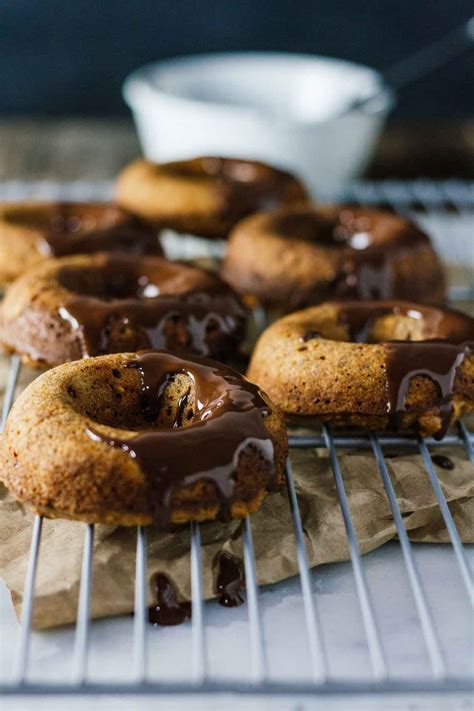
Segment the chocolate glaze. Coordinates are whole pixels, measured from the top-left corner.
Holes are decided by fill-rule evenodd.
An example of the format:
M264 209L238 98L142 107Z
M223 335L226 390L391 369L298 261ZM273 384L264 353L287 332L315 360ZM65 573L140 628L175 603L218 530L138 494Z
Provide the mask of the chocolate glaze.
M156 603L148 608L148 620L151 624L163 626L169 626L181 624L191 618L191 603L187 602L178 603L175 587L169 578L164 573L158 572L152 576L150 583L152 591L156 599Z
M239 592L245 587L245 577L242 562L234 556L225 551L217 555L217 564L218 570L217 575L216 588L219 604L225 607L236 607L241 605L244 601Z
M300 190L302 199L307 198L304 190L290 174L286 172L256 161L214 157L200 157L189 161L179 161L161 165L162 170L177 177L194 178L216 178L219 182L219 187L224 196L229 199L225 209L225 216L226 220L261 210L277 208L292 184Z
M327 292L339 298L376 299L387 299L404 292L407 298L415 300L422 297L416 281L401 284L392 267L393 262L407 250L413 251L416 246L424 247L430 243L428 237L414 225L408 222L399 223L399 219L381 211L346 206L341 208L303 208L290 212L281 211L272 218L272 228L277 234L286 238L309 241L324 248L336 249L339 253L339 268L332 282L328 285Z
M29 220L28 214L17 219L39 228L42 234L38 247L47 256L62 256L73 254L106 251L117 251L140 255L162 255L162 250L157 237L157 230L141 219L128 213L113 205L94 203L70 203L65 202L55 204L52 211L50 205L46 205L42 215L41 208L37 208L36 219L34 213Z
M186 352L223 357L237 350L244 333L245 311L239 299L228 286L215 277L198 270L186 269L178 264L156 259L152 268L145 260L131 261L128 257L112 256L95 273L92 266L88 274L66 273L58 277L70 291L68 301L59 309L59 314L78 334L83 358L109 353L114 350L114 340L122 334L133 333L138 347L167 348L171 331L178 342L178 347ZM71 288L77 280L79 284L75 294ZM88 280L92 282L93 289L89 294L90 284L81 283Z
M387 388L387 414L389 415L391 428L399 430L405 410L405 403L411 380L418 376L428 377L438 385L440 398L438 404L442 426L434 438L442 439L450 423L453 413L453 391L456 372L466 356L471 353L474 345L474 320L456 311L426 307L400 302L365 303L341 302L338 306L338 318L348 331L350 340L358 343L371 342L371 331L377 319L385 315L391 314L410 317L422 322L422 341L389 341L385 343L387 350L386 368Z
M453 461L448 457L444 455L438 454L434 454L431 458L434 464L435 464L441 468L447 470L453 470L455 466Z
M202 359L186 360L165 352L142 351L126 363L126 367L139 369L141 379L141 405L146 418L152 422L159 413L163 395L167 386L177 374L184 374L189 378L193 392L193 411L185 426L180 426L183 408L179 407L175 420L169 427L145 430L128 439L113 439L91 430L87 432L92 439L102 441L129 454L137 462L147 481L149 512L155 522L165 527L170 521L173 492L201 481L213 482L220 502L222 518L228 516L234 499L234 477L241 453L251 446L257 450L268 469L270 486L274 483L275 475L273 442L265 425L265 418L270 412L268 403L258 388L227 366Z
M405 402L411 380L417 376L424 376L429 378L437 384L440 394L439 406L441 421L441 427L434 436L437 440L444 437L453 415L453 389L456 372L466 356L470 351L468 344L454 344L432 341L434 342L398 342L388 343L388 357L386 366L387 380L387 412L390 418L390 426L394 429L399 429L405 412Z

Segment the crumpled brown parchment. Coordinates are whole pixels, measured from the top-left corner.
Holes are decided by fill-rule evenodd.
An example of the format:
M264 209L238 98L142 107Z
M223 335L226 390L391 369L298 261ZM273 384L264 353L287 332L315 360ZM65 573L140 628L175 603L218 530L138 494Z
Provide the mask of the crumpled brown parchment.
M327 455L320 449L292 451L293 467L310 566L349 559L346 535L333 475ZM44 520L33 616L35 628L46 628L73 622L76 614L81 568L84 534L84 524L62 520ZM129 613L133 610L136 536L135 529L106 526L95 526L91 612L94 618ZM362 553L368 553L396 536L396 530L378 468L371 451L341 452L339 459L355 528ZM449 538L422 459L411 450L386 459L406 528L412 540L422 542L448 542ZM251 517L259 584L275 583L297 573L294 531L286 490L268 496L259 511ZM20 611L32 529L33 514L23 507L0 484L0 575L10 589L16 612ZM165 572L174 583L181 599L190 599L190 538L188 526L169 533L148 527L148 577L158 571ZM447 447L440 450L456 464L453 471L436 469L462 541L474 543L474 470L461 447ZM216 583L215 557L224 549L242 559L241 521L213 522L201 525L203 585L206 599L214 596ZM23 372L23 385L31 378L31 373ZM4 373L0 364L0 379L4 382ZM395 449L387 446L387 451L391 456Z

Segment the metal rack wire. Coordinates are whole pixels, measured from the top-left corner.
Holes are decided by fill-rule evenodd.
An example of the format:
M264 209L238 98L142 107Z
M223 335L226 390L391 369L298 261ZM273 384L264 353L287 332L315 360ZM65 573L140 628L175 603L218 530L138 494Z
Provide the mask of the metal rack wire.
M290 436L290 450L319 447L327 448L347 537L357 597L370 663L370 673L361 681L334 679L329 672L328 657L322 634L318 598L313 592L304 534L290 455L286 469L288 501L294 528L295 546L311 669L311 678L304 682L287 679L273 680L268 673L268 662L260 612L260 595L250 516L245 519L243 529L243 545L252 676L248 679L215 680L209 673L201 556L201 526L197 522L190 525L190 566L192 597L192 677L186 682L155 681L148 675L147 572L147 530L137 527L132 661L133 680L115 684L88 680L88 657L91 627L90 610L94 533L94 525L84 525L84 544L71 677L59 683L36 682L29 679L32 613L43 521L42 517L35 516L24 590L20 638L13 681L0 685L0 694L107 694L186 693L236 692L246 694L281 694L391 692L429 692L470 691L473 683L465 677L457 677L449 673L434 616L384 457L384 447L408 447L419 452L443 518L468 601L474 606L473 578L467 561L465 547L461 540L431 459L431 449L443 444L463 448L474 466L474 439L461 422L442 442L406 436L378 435L372 432L351 434L334 434L329 426L324 426L321 433ZM396 527L413 603L419 622L429 663L428 674L416 680L393 677L389 671L383 637L380 630L350 509L339 458L340 449L349 450L367 449L373 453ZM474 185L452 181L442 184L419 182L416 186L393 182L355 184L340 197L374 203L387 202L399 210L410 210L415 198L428 211L447 202L461 214L474 208ZM20 360L13 355L2 411L2 427L12 405L20 371Z

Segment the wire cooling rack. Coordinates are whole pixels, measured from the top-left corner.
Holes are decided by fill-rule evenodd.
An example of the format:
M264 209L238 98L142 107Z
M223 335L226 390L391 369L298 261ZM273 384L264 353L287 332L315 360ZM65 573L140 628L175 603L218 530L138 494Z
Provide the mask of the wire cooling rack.
M147 676L148 659L147 646L147 536L145 527L137 527L134 616L132 650L133 680L125 683L91 682L87 679L88 654L91 624L90 619L94 525L84 525L84 545L71 678L65 682L48 684L28 680L32 632L31 624L43 518L35 515L24 590L20 639L13 679L0 687L3 694L61 694L79 692L87 694L112 693L205 693L216 692L261 693L311 693L443 691L470 691L472 680L448 673L434 615L428 602L423 582L384 458L384 446L412 447L420 453L445 523L466 595L473 605L473 582L465 551L431 459L430 448L448 445L464 448L470 460L474 464L472 437L463 423L459 423L457 432L448 435L442 443L430 439L362 433L355 435L334 435L328 426L323 426L321 434L290 436L290 449L324 447L328 452L347 536L356 591L370 663L370 672L362 682L332 680L328 674L328 663L323 641L317 595L313 591L303 529L290 457L286 466L288 501L293 519L295 544L312 677L306 682L268 679L266 653L259 609L259 592L250 516L244 520L243 545L251 661L251 674L249 679L214 680L208 675L205 617L200 551L201 543L201 526L197 522L190 525L192 601L192 675L189 681L172 682L150 681ZM414 606L423 637L429 664L426 677L414 680L390 678L384 647L354 527L338 456L338 449L371 449L376 460L398 534ZM2 425L12 404L20 370L19 358L13 356L3 406Z
M202 599L201 524L190 525L190 569L192 594L191 649L191 675L186 679L158 681L149 675L150 659L149 646L151 630L147 622L147 528L137 527L136 537L135 598L131 645L131 680L110 682L91 679L89 657L92 624L90 617L93 559L94 525L85 525L82 569L70 677L53 683L32 678L32 618L43 518L35 516L24 590L19 646L15 653L13 675L6 681L0 681L0 692L7 695L26 694L139 694L162 693L191 694L235 692L245 694L334 694L472 691L472 677L454 672L448 665L440 631L439 611L433 607L416 547L409 539L384 456L388 448L406 447L420 454L449 535L450 556L458 569L450 582L472 607L474 603L473 580L466 549L461 541L431 458L432 449L448 445L463 450L474 466L474 440L463 422L441 442L417 437L384 435L368 432L335 435L327 425L317 434L290 435L290 455L286 468L288 503L292 515L299 575L299 599L304 615L304 641L296 635L289 648L304 642L309 653L309 677L304 680L269 675L269 650L262 624L262 592L259 587L250 516L245 519L243 529L243 551L246 585L246 604L251 674L244 676L213 677L209 667L209 650L208 608ZM305 539L291 463L291 452L298 448L326 448L329 457L349 546L351 572L369 665L362 677L331 675L327 641L321 612L321 602L314 585L314 571L309 570ZM419 626L427 662L422 675L393 675L387 660L387 644L368 580L366 560L362 558L349 506L339 454L343 450L365 449L373 453L397 531L412 607L407 623ZM388 205L402 212L414 212L421 222L427 221L442 253L462 265L472 250L474 184L451 181L444 183L421 181L409 184L389 181L381 183L357 183L337 198ZM31 195L72 199L107 197L111 186L78 184L56 188L50 184L31 186L9 184L0 188L0 198L23 198ZM3 403L2 426L12 405L20 371L20 360L13 356ZM468 296L472 287L468 285L453 296Z

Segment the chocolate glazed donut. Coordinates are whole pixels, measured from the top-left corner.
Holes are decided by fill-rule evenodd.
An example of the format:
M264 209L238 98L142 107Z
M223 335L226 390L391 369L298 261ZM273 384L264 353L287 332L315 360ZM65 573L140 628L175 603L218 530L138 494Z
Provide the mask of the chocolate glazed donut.
M287 448L286 430L281 416L266 395L230 367L204 359L184 359L166 352L145 351L137 354L118 354L68 363L44 373L23 392L10 413L0 445L0 470L2 478L16 497L46 516L122 525L157 524L164 527L188 521L245 516L259 507L267 492L281 484Z
M125 208L174 231L210 238L226 238L230 229L243 217L259 210L306 202L308 198L305 188L295 177L286 172L260 162L230 158L200 157L193 159L160 164L139 160L126 167L118 178L116 188L116 200Z
M0 203L0 283L8 283L33 266L47 258L82 253L107 252L122 252L138 255L162 255L162 250L158 240L156 229L147 222L126 212L115 205L103 203L28 202L24 203Z
M253 355L249 369L249 377L260 385L288 415L312 416L338 424L399 431L415 429L423 434L441 439L452 422L464 414L474 410L474 319L455 311L405 302L328 302L290 315L276 322L262 334Z
M256 297L264 305L286 311L317 303L327 298L368 299L402 298L424 303L443 303L445 296L445 282L442 268L426 234L408 220L391 213L367 208L336 206L305 206L255 214L239 223L230 235L227 254L222 269L222 275L239 293Z
M29 364L53 366L66 361L109 353L136 350L149 347L167 348L189 354L193 353L223 359L236 354L244 336L246 313L237 295L217 277L201 269L155 257L134 257L122 255L97 254L76 256L51 260L33 268L11 285L2 304L0 324L0 341L6 350L18 353Z

